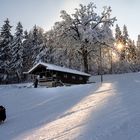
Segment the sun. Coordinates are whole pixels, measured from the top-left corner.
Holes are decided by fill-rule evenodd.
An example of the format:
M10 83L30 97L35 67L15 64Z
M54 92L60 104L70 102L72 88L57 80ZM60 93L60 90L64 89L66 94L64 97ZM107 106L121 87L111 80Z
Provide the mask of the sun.
M118 50L122 50L124 46L122 45L124 44L121 43L117 44L117 48Z
M121 43L116 43L114 44L116 48L120 51L124 48L124 45Z

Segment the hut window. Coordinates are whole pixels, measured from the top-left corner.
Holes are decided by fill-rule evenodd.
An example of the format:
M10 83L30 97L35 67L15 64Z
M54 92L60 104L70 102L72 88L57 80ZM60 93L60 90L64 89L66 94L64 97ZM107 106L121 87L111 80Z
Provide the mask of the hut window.
M83 77L79 77L79 80L83 80Z
M67 74L64 74L64 78L67 78Z
M72 76L72 79L76 79L76 77L74 76Z

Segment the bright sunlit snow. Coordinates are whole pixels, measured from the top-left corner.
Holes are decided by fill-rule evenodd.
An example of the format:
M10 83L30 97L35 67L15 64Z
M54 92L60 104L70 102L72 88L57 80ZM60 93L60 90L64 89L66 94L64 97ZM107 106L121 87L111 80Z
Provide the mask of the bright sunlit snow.
M132 74L110 75L104 76L104 83L102 84L97 81L100 80L93 77L93 80L97 82L92 84L79 85L68 87L46 88L42 88L40 87L36 89L27 85L26 87L24 84L16 85L0 86L0 104L5 106L7 110L7 118L6 122L0 125L0 140L136 140L140 139L140 77L140 73L134 73Z

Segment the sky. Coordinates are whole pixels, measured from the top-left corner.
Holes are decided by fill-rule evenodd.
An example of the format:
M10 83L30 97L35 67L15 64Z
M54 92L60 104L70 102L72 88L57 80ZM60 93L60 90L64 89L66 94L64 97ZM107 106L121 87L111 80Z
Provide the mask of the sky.
M118 23L121 29L122 29L124 24L127 26L129 35L130 35L130 38L136 41L137 39L138 34L140 34L140 20L139 16L140 8L140 0L0 0L0 27L2 26L5 19L9 18L10 22L14 29L16 25L19 21L21 22L24 28L24 30L30 30L36 23L36 25L41 27L45 30L47 31L47 30L51 29L55 22L59 21L60 19L60 11L62 10L66 10L69 14L74 13L74 9L79 7L79 4L83 4L87 5L90 1L95 3L97 7L97 11L101 12L103 10L103 6L111 6L112 10L112 17L116 17L118 19L117 20L114 25Z

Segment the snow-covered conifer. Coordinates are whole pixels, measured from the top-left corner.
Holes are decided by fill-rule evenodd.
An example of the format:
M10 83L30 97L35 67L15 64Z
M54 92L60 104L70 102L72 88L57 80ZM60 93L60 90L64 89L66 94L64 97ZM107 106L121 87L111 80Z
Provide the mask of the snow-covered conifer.
M22 44L23 36L23 28L21 23L19 21L16 27L16 30L12 45L12 56L11 67L16 74L19 81L20 80L21 80L22 71L23 67L23 42Z
M32 54L33 52L32 58L34 65L36 62L35 63L36 59L36 58L40 51L39 43L38 36L38 30L36 26L36 24L33 29L32 40Z
M33 65L32 56L32 48L31 37L29 36L31 36L26 29L24 32L23 38L24 36L23 43L23 71L25 72L29 70L32 66Z
M44 43L43 38L44 40L43 36L44 38L43 34L43 30L39 27L37 27L36 24L33 28L31 42L32 46L31 44L32 49L31 47L32 51L32 58L33 64L36 64L39 60L40 62L39 57L39 53L42 52L42 51L44 47Z
M125 44L128 42L129 38L127 27L125 24L123 27L123 39Z
M3 73L2 80L8 80L8 78L10 71L10 65L12 56L11 53L11 44L13 36L12 37L11 30L12 26L10 24L9 19L7 19L4 21L4 25L1 28L0 37L1 35L0 46L0 69L2 72Z
M118 24L116 24L115 33L116 44L117 43L122 42L122 33L120 28Z

